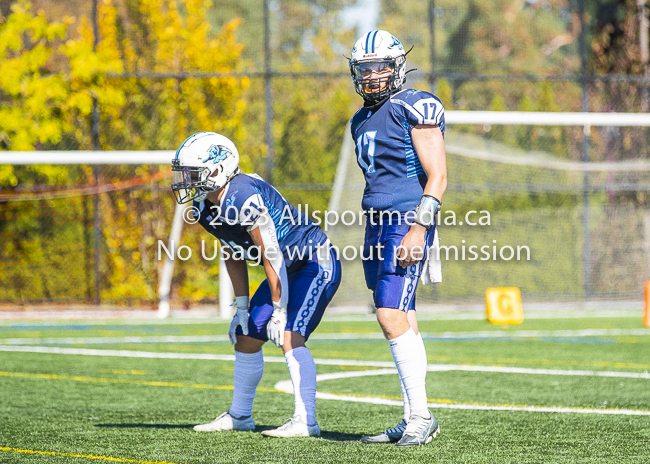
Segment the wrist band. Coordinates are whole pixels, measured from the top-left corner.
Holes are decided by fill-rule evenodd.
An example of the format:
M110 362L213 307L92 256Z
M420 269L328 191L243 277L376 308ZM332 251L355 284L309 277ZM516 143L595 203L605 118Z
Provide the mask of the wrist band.
M418 206L416 207L414 222L423 226L428 230L435 222L435 216L441 207L441 202L433 196L423 195Z
M287 305L281 302L277 302L273 301L272 302L274 309L273 313L277 311L286 313L286 307Z

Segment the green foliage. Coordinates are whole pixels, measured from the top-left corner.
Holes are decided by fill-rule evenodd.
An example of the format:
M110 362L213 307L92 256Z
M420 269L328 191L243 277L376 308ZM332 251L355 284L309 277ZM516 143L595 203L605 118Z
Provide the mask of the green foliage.
M453 95L453 91L447 80L443 78L438 80L436 94L443 104L446 111L454 109Z
M344 132L350 113L350 97L339 85L330 94L329 105L323 107L322 102L318 100L311 89L297 92L286 117L282 122L282 133L277 144L276 173L273 180L278 184L313 184L326 187L321 190L301 190L300 186L283 192L288 200L296 204L309 204L310 210L326 211L330 194L328 186L333 183Z

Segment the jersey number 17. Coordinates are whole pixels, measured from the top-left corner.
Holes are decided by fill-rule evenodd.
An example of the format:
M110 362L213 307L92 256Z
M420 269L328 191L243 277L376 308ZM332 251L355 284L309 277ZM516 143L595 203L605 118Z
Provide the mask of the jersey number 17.
M369 131L365 132L358 137L356 142L357 144L357 158L359 166L363 169L366 174L375 172L374 160L375 150L375 140L377 132L376 130L374 131Z

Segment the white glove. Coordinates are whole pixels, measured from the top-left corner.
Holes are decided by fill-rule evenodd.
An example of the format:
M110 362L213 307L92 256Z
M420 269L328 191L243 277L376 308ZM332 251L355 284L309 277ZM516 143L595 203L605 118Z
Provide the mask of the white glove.
M269 339L279 347L282 347L284 342L284 334L287 322L287 318L286 303L281 303L273 302L274 309L271 318L267 324L267 335Z
M238 326L241 326L243 335L248 335L249 303L249 297L245 296L236 297L236 301L232 304L237 306L236 312L230 325L228 333L230 343L234 345L237 341L236 336L236 330Z

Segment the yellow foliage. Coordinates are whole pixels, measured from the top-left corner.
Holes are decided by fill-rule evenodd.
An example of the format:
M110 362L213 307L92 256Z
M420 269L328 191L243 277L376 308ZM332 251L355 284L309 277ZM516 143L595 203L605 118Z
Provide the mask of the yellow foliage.
M34 13L28 0L18 0L12 7L12 12L0 26L0 150L26 150L55 148L65 137L81 149L92 149L90 130L94 99L99 106L101 121L100 143L103 149L175 149L190 133L202 130L222 131L237 143L243 139L242 118L246 107L242 95L249 84L248 78L233 77L172 79L116 77L118 73L155 72L230 72L241 70L242 45L237 42L236 33L240 20L234 19L224 25L221 31L213 31L207 19L212 4L210 0L140 0L137 18L120 2L101 0L98 11L99 35L97 47L89 19L65 17L62 23L49 23L42 12ZM155 300L158 263L150 257L151 246L161 234L141 212L147 210L143 205L153 202L173 214L169 200L150 192L141 198L136 191L102 196L102 246L108 250L102 262L103 298L110 300L130 298ZM202 275L210 290L195 290L192 278L179 292L197 301L213 291L217 264L198 266L186 272ZM70 183L67 166L35 166L26 168L35 171L50 184ZM10 166L0 166L0 185L11 188L22 181ZM31 254L20 258L26 261L36 259ZM74 273L83 280L83 268ZM74 24L77 29L75 35L68 29Z
M438 80L437 90L436 94L443 104L446 110L453 110L453 92L451 87L446 79L442 78Z
M78 22L77 39L69 38L68 26L77 22L75 18L66 17L63 23L48 23L43 13L34 14L29 1L21 0L12 6L12 13L0 27L0 90L11 98L0 107L0 147L12 150L32 150L38 145L59 143L64 133L73 133L81 148L91 148L88 131L79 131L78 127L88 127L94 99L98 102L102 116L119 135L119 142L133 149L160 148L173 148L193 130L224 130L236 141L244 136L240 124L244 110L242 94L249 84L248 78L224 78L172 80L151 80L145 86L147 94L142 96L143 80L107 78L107 74L127 71L190 72L213 71L226 72L239 70L243 46L237 42L235 33L240 20L234 19L225 24L221 32L213 33L206 17L212 4L210 0L157 1L143 0L139 2L141 21L123 21L125 13L111 0L103 0L99 7L99 29L101 37L94 52L93 47L94 36L88 18L82 17ZM147 116L130 120L125 115L125 108L135 105L147 108L153 106L165 120L161 123L153 121ZM163 133L154 137L162 146L146 146L141 134L145 130L142 123L157 124L155 130ZM106 150L112 147L112 136L104 133L100 142ZM125 134L130 134L129 140L122 140Z

